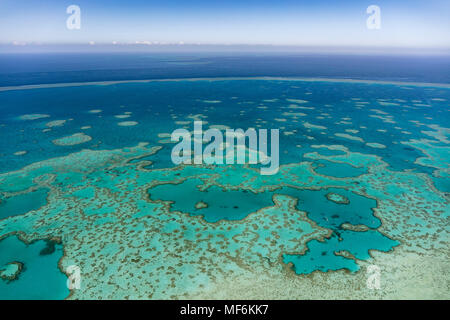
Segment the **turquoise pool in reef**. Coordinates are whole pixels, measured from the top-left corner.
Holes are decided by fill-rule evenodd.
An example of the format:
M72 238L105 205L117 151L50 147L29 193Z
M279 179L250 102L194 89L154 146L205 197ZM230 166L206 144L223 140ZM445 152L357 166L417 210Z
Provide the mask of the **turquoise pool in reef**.
M304 79L240 79L236 78L112 83L50 87L45 85L30 89L17 88L0 92L0 298L64 299L70 295L66 286L68 266L78 266L81 271L81 288L72 292L71 298L126 298L157 299L191 297L226 281L238 281L243 277L286 277L287 285L322 272L334 282L336 274L351 281L368 264L384 263L405 247L414 255L448 249L450 127L450 86L400 83L353 82L341 80L320 81ZM171 160L171 132L179 127L192 131L194 120L202 120L204 128L280 129L280 169L276 175L260 175L257 165L174 165Z
M0 218L6 218L11 216L20 215L26 213L30 211L39 209L40 207L46 204L46 198L48 193L47 189L42 188L35 191L25 193L9 198L4 198L0 199Z
M27 245L15 236L10 236L0 241L0 270L8 270L8 267L12 262L21 266L11 271L8 278L0 280L0 295L2 299L64 299L69 293L66 284L66 277L58 268L58 261L63 257L62 245L49 241L40 240Z

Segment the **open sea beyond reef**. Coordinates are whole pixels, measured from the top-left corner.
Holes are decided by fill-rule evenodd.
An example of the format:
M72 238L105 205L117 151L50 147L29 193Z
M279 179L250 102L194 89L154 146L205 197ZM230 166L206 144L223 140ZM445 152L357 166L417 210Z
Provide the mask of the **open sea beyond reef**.
M120 54L71 55L70 54L0 55L0 286L0 299L225 298L409 298L413 297L448 298L450 159L450 59L446 57L413 57L250 55L237 56ZM192 132L195 119L203 121L203 128L279 129L280 170L276 175L260 175L257 165L173 165L171 132L182 127ZM366 287L367 267L375 265L381 269L382 288L376 291ZM81 271L81 288L69 290L66 283L73 265Z

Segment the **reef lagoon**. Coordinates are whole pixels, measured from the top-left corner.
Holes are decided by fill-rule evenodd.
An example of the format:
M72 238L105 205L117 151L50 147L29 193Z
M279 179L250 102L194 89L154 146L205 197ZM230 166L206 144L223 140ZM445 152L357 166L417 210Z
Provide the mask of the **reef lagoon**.
M204 79L130 81L2 87L0 94L0 299L86 299L253 298L278 299L330 298L449 298L450 128L450 85L328 79L258 78ZM195 120L202 120L205 128L250 128L279 129L280 169L275 175L261 175L254 165L174 165L171 160L171 132L181 127L191 131ZM81 278L80 289L66 287L70 266L78 266ZM374 289L366 285L370 266L380 269L381 289Z

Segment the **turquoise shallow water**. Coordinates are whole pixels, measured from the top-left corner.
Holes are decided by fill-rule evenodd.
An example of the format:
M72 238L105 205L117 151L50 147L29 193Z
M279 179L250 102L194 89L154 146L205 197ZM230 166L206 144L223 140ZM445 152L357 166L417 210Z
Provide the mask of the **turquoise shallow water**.
M344 223L349 223L355 225L361 224L374 229L380 227L381 223L379 219L373 215L373 208L376 207L376 201L343 189L330 188L317 191L306 190L284 189L278 193L284 193L298 199L297 207L301 210L306 211L311 219L323 227L333 229L340 227ZM325 196L330 193L335 193L345 197L348 201L348 204L337 203L329 200Z
M69 292L66 285L67 278L58 268L58 262L61 258L63 254L61 245L49 244L45 241L38 241L31 244L27 245L14 236L11 236L0 241L0 269L6 264L14 261L23 263L23 269L17 277L17 280L10 281L0 280L0 299L63 299L68 296Z
M336 254L344 251L349 253L358 259L365 260L369 258L369 250L389 251L394 246L398 245L399 243L388 238L375 231L354 232L352 231L341 231L338 237L334 236L323 242L315 240L308 242L308 251L303 255L283 255L283 263L293 263L293 268L297 274L308 274L315 271L327 272L331 270L335 270L346 269L353 272L359 270L359 266L355 261Z
M248 190L232 191L224 191L214 185L206 190L200 190L204 182L198 179L191 179L179 184L163 184L149 190L150 199L155 200L170 201L171 209L194 215L200 215L208 222L216 222L222 219L231 220L240 220L257 211L269 206L273 205L272 198L274 194L288 195L297 200L297 209L306 212L308 217L322 227L332 230L330 238L322 242L312 241L308 243L308 250L305 255L282 255L285 263L293 262L296 274L307 274L317 270L325 272L331 270L347 269L356 272L359 268L355 261L335 254L336 252L347 251L358 259L366 260L371 256L367 253L371 250L389 251L400 243L390 239L375 230L361 231L356 232L342 229L342 224L361 225L374 229L381 227L381 222L373 213L373 209L377 206L376 201L343 189L330 188L319 190L299 190L292 188L283 188L270 192L254 193ZM326 199L329 194L337 194L348 203L341 203ZM205 208L196 208L195 205L200 202L204 203Z
M195 179L191 179L179 185L168 184L159 186L150 190L150 198L154 200L173 201L172 209L178 211L189 213L193 215L202 215L207 222L216 222L222 219L231 220L240 220L256 210L273 205L272 198L272 193L267 192L263 193L255 193L246 190L238 191L227 191L215 186L213 186L204 191L200 191L198 187L202 185L201 180ZM196 203L202 202L207 206L204 208L196 208Z
M367 173L366 169L362 168L355 167L345 163L340 163L332 162L325 160L318 160L314 162L314 170L316 173L328 176L332 176L338 178L355 177Z
M280 265L272 262L292 263L296 275L345 269L355 273L360 270L359 260L370 260L370 249L390 253L393 249L416 235L439 233L439 224L428 223L427 219L444 217L447 198L439 191L448 192L449 170L449 88L398 85L268 80L187 81L110 84L10 91L0 92L0 172L0 236L19 231L38 241L27 246L12 235L0 241L0 265L20 260L26 266L15 281L0 281L0 297L63 299L70 293L65 286L66 277L58 268L63 246L70 249L61 265L81 264L92 284L80 297L113 297L117 293L124 297L136 288L132 280L148 279L153 285L143 297L168 298L172 280L188 290L187 277L197 284L207 284L206 269L216 274L236 273L243 264L254 271L269 261L274 273ZM179 127L193 130L192 121L202 119L205 126L227 126L233 128L278 128L280 132L280 162L284 166L277 175L261 177L255 167L230 166L206 167L196 166L175 167L170 157L173 144L167 141L171 132ZM51 254L40 254L47 245L42 239L58 236L62 241ZM385 227L391 233L381 232L384 216L397 224ZM425 248L430 245L418 237L412 246ZM175 280L167 276L167 265L176 270ZM204 261L213 262L211 270L200 264ZM134 274L146 271L137 278L126 272ZM421 218L418 212L428 212L427 216ZM379 217L374 215L376 209L381 210ZM149 145L136 147L142 141Z
M297 209L307 212L309 218L325 228L335 229L346 223L357 225L361 224L373 228L378 228L381 224L380 220L373 215L373 209L376 205L376 201L353 193L343 189L330 188L316 191L312 190L299 190L292 188L283 188L270 192L254 193L248 190L230 191L225 191L218 187L213 186L205 190L200 190L203 184L201 180L191 179L181 184L163 184L149 190L150 199L155 200L170 201L172 209L194 215L202 215L207 222L216 222L221 219L232 220L241 220L249 214L266 207L273 205L272 198L274 194L289 195L297 200ZM339 194L347 200L349 204L343 204L328 200L326 195L332 193ZM199 209L194 206L201 201L207 206Z
M43 188L32 192L23 194L8 198L0 198L0 219L5 218L11 216L20 215L28 212L34 210L38 209L42 206L46 204L46 198L49 190Z

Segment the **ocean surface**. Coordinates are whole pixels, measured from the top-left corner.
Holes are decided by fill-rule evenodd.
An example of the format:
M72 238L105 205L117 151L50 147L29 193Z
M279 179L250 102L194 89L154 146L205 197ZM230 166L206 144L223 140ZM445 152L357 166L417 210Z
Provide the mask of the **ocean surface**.
M289 269L295 281L316 272L330 274L345 269L350 280L360 271L364 262L377 263L371 252L382 252L388 258L403 246L420 256L423 250L447 250L450 178L450 61L449 57L310 55L240 55L60 54L4 55L0 56L0 86L42 85L34 88L9 88L0 92L0 240L0 288L0 298L62 299L68 297L66 269L76 264L82 271L82 288L71 292L70 298L155 298L186 297L226 278L238 278L249 273L278 276ZM202 120L205 128L280 129L280 171L273 176L261 176L254 167L245 165L174 165L171 160L170 132L181 127L192 131L194 120ZM180 81L108 82L145 79L176 79ZM45 86L49 84L99 82L86 85ZM16 270L12 262L20 262L21 269Z
M165 53L58 53L12 54L2 53L0 57L0 86L8 86L32 84L79 82L177 78L218 77L248 77L263 76L286 77L313 77L397 81L429 82L438 83L450 83L450 56L392 55L306 54L283 53L278 54L262 53Z

